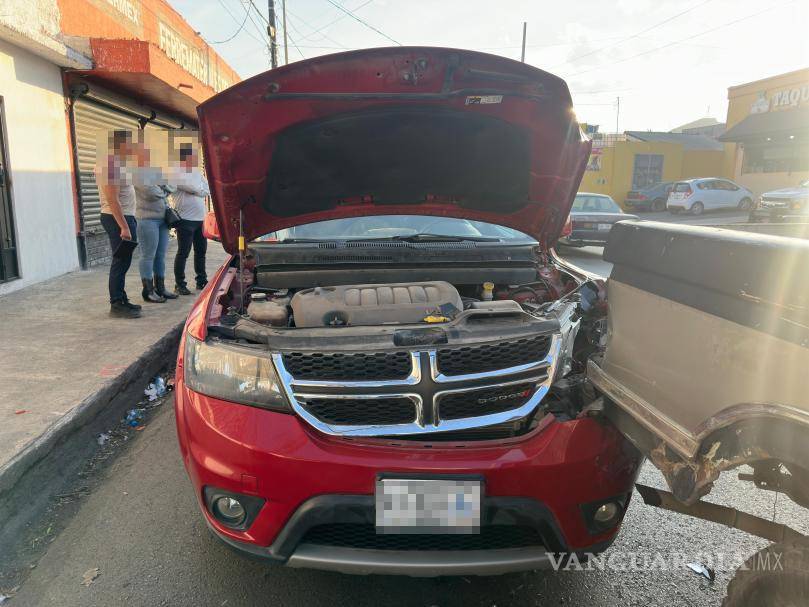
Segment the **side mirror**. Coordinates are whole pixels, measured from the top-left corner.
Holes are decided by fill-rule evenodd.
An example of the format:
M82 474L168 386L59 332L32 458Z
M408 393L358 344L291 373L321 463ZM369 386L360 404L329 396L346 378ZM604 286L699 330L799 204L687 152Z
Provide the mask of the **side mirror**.
M221 238L219 229L215 214L213 211L209 211L206 215L203 224L203 235L208 239L221 242Z

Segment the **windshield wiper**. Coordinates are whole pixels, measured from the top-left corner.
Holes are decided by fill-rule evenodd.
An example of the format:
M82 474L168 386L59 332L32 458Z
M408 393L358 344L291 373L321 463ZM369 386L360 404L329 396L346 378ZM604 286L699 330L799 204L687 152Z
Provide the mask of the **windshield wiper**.
M480 242L500 242L501 239L494 237L470 236L461 236L426 233L418 233L420 234L394 236L387 238L381 238L378 240L394 240L408 242L461 242L465 241Z

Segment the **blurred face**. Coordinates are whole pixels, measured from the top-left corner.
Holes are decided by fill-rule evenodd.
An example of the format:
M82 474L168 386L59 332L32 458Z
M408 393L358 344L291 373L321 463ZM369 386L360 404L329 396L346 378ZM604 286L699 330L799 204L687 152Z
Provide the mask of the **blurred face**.
M189 168L196 167L198 163L198 157L196 151L192 151L191 153L186 156L182 161L183 165Z

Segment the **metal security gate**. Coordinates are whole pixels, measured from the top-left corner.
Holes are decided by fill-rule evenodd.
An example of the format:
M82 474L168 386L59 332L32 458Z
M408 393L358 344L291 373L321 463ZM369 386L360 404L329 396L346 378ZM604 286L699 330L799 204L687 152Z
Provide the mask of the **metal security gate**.
M0 283L19 277L16 242L11 193L10 174L6 149L6 143L3 101L0 97Z
M80 205L82 236L84 247L84 264L89 265L105 260L110 254L106 236L100 221L100 197L95 178L95 168L97 160L97 151L104 138L115 130L126 130L136 132L140 127L138 117L119 111L107 106L79 98L73 104L74 128L74 139L78 177L77 182Z
M96 264L107 260L111 255L107 238L100 221L100 194L95 178L98 149L107 149L105 139L115 130L129 130L137 140L144 131L181 129L185 126L182 121L137 104L110 92L82 83L74 88L74 101L72 107L73 131L77 172L77 184L81 221L80 248L83 266Z

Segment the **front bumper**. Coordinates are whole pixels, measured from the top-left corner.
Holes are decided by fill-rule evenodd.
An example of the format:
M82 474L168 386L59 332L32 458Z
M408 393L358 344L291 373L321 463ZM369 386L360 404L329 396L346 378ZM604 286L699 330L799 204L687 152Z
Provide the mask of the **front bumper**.
M309 567L353 573L389 573L413 575L487 575L549 566L551 553L599 552L614 539L618 527L594 535L588 530L581 504L631 493L641 457L613 427L591 418L562 422L550 419L528 435L504 441L466 442L462 449L458 444L394 441L375 439L356 440L328 437L312 429L297 417L213 399L191 392L179 381L176 392L177 429L182 455L209 527L228 545L252 556L274 560L295 567ZM484 525L516 525L534 530L541 539L536 545L494 549L434 550L363 549L346 545L326 545L308 542L306 533L318 525L349 524L372 526L374 518L373 496L377 475L383 472L410 473L419 477L435 474L473 474L483 476L485 485ZM225 527L208 512L202 496L205 486L262 497L266 502L248 529L241 531Z
M577 245L581 246L588 245L601 246L605 245L608 239L610 231L574 229L570 235L559 240L564 244Z
M809 222L809 213L801 210L794 210L782 207L776 207L772 208L758 208L751 210L749 218L751 222L762 221L776 223L788 222L805 223Z

